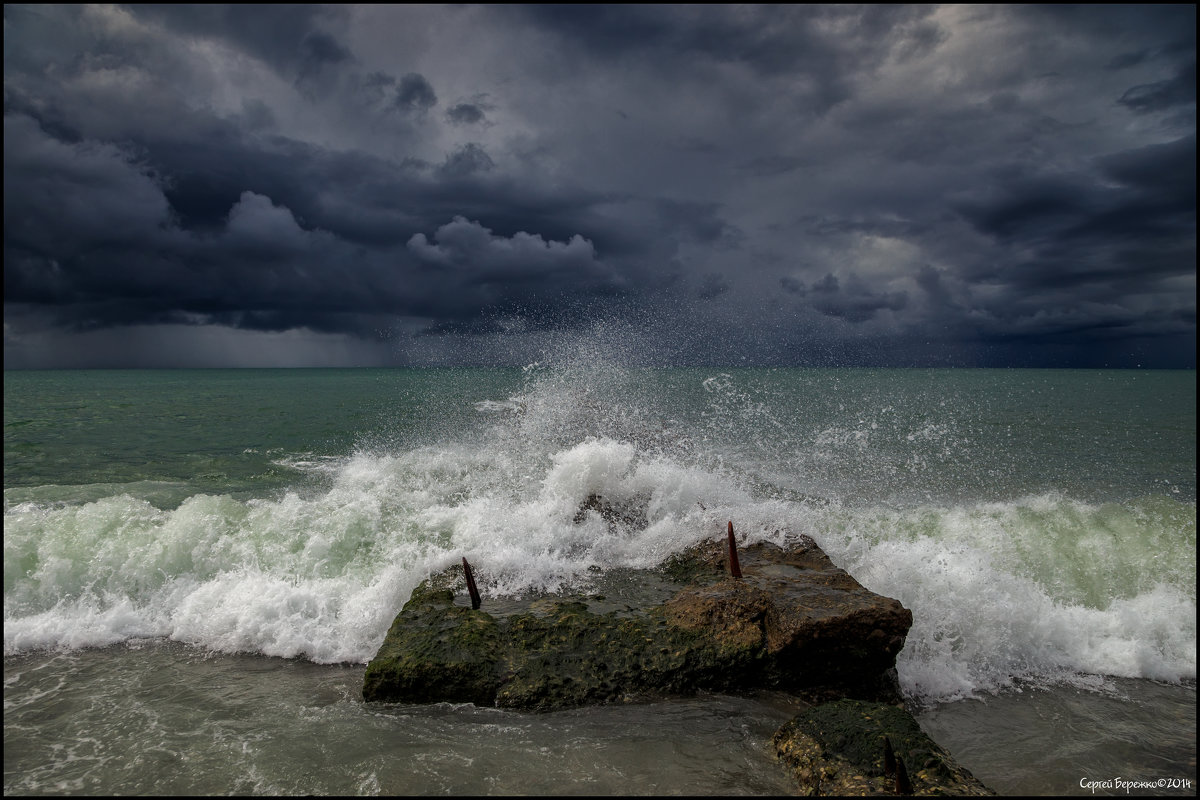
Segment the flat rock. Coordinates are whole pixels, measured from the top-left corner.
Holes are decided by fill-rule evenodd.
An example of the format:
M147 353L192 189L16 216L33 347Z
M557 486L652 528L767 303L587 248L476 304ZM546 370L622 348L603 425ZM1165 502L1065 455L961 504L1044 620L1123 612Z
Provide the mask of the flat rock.
M838 697L893 701L900 699L893 665L912 621L911 613L895 600L869 592L827 558L811 540L803 539L785 549L765 542L739 549L742 579L729 577L724 542L706 542L652 570L613 570L595 576L587 594L485 600L480 611L469 608L460 568L450 569L423 582L400 611L365 674L363 694L367 701L418 703L448 701L533 710L545 710L704 691L737 691L767 688L788 690L814 701ZM480 564L478 577L486 585L486 565Z

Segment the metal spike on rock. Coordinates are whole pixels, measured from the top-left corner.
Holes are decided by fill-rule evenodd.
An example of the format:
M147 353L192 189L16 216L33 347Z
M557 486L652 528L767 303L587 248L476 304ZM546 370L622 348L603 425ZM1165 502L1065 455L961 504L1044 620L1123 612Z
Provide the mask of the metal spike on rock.
M474 580L472 571L466 558L462 557L462 564L471 601L472 608L478 610L481 605L481 598Z
M897 757L896 762L896 767L895 790L896 794L905 795L909 795L913 794L913 787L910 781L903 759Z
M896 772L896 757L891 743L889 738L884 736L884 751L883 770L885 776L893 776Z
M738 579L742 578L736 547L736 545L732 521L729 521L728 528L729 569L732 576Z

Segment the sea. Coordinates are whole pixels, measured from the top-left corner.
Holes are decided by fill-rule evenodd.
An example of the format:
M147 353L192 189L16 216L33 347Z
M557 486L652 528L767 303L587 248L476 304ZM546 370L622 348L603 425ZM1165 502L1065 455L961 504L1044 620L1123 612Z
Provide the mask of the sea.
M867 589L901 600L915 618L896 667L908 707L926 731L979 779L1003 795L1196 795L1196 372L1116 370L656 367L623 365L619 353L578 347L518 368L468 368L4 371L4 794L790 795L798 788L772 754L771 735L803 706L785 693L710 694L537 714L460 704L373 704L361 700L362 675L398 611L420 580L469 558L484 600L582 589L605 567L651 567L698 541L722 537L730 520L747 541L811 538ZM575 513L590 494L645 506L648 525L634 529Z

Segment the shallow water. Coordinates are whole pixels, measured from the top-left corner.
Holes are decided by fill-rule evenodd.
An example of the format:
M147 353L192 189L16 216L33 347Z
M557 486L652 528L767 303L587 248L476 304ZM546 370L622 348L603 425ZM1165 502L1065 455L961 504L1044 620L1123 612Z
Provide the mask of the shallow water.
M1155 782L1154 788L1130 789L1128 794L1194 795L1196 791L1196 685L1161 684L1153 680L1099 679L1092 690L1076 687L1024 687L972 700L937 705L918 713L919 725L978 778L1002 794L1127 794L1126 790L1113 786L1084 787L1080 782L1099 783L1118 780Z
M1097 681L1094 690L1072 687L1027 687L973 700L938 705L917 714L922 728L990 787L1005 795L1141 794L1196 795L1196 687L1194 682L1184 685L1110 678ZM1153 788L1123 790L1115 784L1117 780L1155 783Z
M5 660L5 793L174 794L700 794L705 795L788 794L793 786L768 751L771 735L798 707L784 696L767 694L758 699L717 696L530 715L464 704L423 706L363 703L360 694L364 666L319 666L301 660L203 653L181 644L157 642L51 655L33 654ZM10 690L25 699L9 705Z
M803 708L800 702L782 693L763 692L748 696L717 695L540 714L449 704L425 706L363 703L361 697L362 665L318 665L302 660L208 653L179 643L156 641L63 653L35 653L5 658L5 794L448 794L775 795L795 793L795 785L773 755L770 743L775 730ZM1030 688L918 710L920 725L977 777L1003 795L1093 795L1079 781L1168 779L1174 783L1130 794L1195 794L1196 687L1108 678L1091 691L1072 687ZM1094 794L1126 794L1114 788L1099 787Z

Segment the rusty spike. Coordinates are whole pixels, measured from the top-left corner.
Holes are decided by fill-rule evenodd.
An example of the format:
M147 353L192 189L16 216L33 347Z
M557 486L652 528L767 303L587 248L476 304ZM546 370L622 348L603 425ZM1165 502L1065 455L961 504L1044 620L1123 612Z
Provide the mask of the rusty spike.
M478 610L481 605L481 598L475 583L470 565L465 557L462 557L462 564L473 609Z
M884 736L884 755L883 770L885 776L893 776L896 772L896 760L893 748L889 738Z
M729 566L731 575L735 578L740 579L742 575L738 558L732 521L728 522L728 534Z
M896 758L896 766L895 793L901 795L909 795L913 794L913 788L908 775L903 759Z

